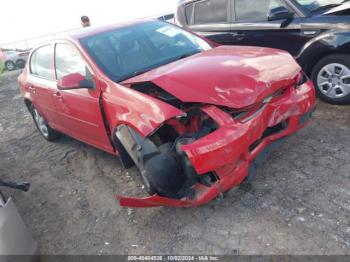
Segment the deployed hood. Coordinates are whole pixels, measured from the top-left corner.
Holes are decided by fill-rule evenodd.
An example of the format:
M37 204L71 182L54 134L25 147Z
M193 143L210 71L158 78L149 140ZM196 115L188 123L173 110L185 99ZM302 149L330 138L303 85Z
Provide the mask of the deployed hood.
M345 3L339 6L335 7L331 9L324 13L327 14L332 14L346 10L350 9L350 2L345 2Z
M290 54L284 51L268 48L250 47L228 46L221 46L172 63L158 68L141 75L134 77L122 83L128 85L145 82L152 82L158 86L179 99L184 102L197 102L229 107L234 108L243 108L261 101L281 88L291 84L301 69Z

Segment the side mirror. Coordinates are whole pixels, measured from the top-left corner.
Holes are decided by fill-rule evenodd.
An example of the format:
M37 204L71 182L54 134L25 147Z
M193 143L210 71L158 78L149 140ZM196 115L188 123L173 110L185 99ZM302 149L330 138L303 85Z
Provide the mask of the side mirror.
M291 12L286 8L282 6L281 7L277 7L270 10L268 14L268 21L283 20L289 20L293 18L294 17L294 13Z
M84 76L79 73L73 73L68 75L67 75L58 80L57 87L61 90L81 89L83 88L92 89L96 88L95 87L95 85L93 81L85 78Z

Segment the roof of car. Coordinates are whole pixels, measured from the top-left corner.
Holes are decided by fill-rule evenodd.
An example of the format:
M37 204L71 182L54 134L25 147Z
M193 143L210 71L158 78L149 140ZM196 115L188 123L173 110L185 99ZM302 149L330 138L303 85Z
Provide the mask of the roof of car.
M152 21L158 21L155 19L143 19L141 20L136 20L109 25L99 26L95 26L84 28L78 29L64 34L63 36L70 38L74 40L78 40L87 37L92 36L97 34L114 30L130 26L144 23Z

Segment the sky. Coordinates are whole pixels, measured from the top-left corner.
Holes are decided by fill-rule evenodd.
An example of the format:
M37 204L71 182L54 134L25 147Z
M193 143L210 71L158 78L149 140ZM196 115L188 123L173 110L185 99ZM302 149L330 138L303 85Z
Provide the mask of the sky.
M0 45L29 38L68 30L80 27L80 17L83 15L88 15L93 26L108 24L160 14L173 12L178 0L54 0L2 0L1 7L2 11L0 17L3 22L0 26Z

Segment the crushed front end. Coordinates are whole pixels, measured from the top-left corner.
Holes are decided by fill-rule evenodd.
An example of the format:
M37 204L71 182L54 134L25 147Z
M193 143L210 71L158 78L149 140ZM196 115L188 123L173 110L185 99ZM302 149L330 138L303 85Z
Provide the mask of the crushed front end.
M256 168L267 156L286 136L290 135L306 125L311 117L315 106L315 91L312 83L301 74L294 81L270 94L258 103L243 109L237 110L226 107L207 104L181 103L168 94L158 90L157 96L161 96L163 100L181 109L185 115L167 121L149 137L143 138L125 126L120 128L117 132L124 150L128 152L134 162L138 167L147 189L151 196L142 198L137 198L118 195L117 197L121 206L136 207L157 207L161 206L190 207L200 206L207 203L236 186L253 174Z

